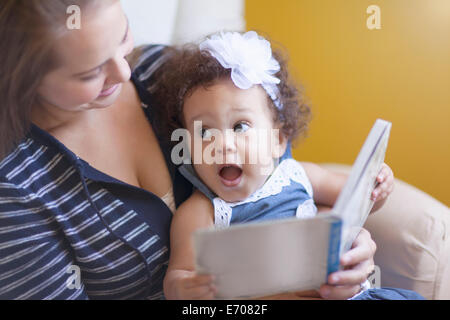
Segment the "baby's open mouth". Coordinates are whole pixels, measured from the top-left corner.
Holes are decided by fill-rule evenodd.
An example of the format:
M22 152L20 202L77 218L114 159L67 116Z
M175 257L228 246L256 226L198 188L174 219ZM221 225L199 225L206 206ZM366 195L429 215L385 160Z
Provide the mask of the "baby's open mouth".
M241 179L242 173L242 169L240 168L236 165L222 165L219 171L219 175L223 184L228 187L232 187L238 185Z

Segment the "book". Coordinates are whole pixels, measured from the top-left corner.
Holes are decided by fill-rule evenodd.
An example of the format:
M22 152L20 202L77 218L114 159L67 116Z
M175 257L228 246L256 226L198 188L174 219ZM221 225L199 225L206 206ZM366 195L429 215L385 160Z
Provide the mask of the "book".
M287 292L318 289L326 280L329 274L339 270L339 263L341 255L350 249L353 242L363 226L373 206L370 196L376 184L376 177L383 163L391 129L391 123L378 118L373 126L360 151L353 165L348 178L333 207L329 212L319 214L312 218L306 219L293 218L235 225L222 229L209 228L196 231L193 236L196 269L197 273L214 275L217 292L216 297L222 299L253 298Z

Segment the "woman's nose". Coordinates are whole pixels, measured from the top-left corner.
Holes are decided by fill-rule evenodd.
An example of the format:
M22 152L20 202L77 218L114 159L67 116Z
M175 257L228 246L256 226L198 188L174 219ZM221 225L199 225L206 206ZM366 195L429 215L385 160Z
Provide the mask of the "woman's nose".
M108 82L113 83L121 83L125 82L129 80L131 76L131 70L130 66L126 60L125 57L117 57L111 61L109 72Z

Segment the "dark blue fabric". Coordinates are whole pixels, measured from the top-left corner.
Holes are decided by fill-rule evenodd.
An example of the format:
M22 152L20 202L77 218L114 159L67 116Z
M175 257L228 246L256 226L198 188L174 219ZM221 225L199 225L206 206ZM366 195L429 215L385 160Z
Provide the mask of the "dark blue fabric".
M172 214L163 201L149 192L126 184L96 170L77 156L53 136L33 124L29 133L5 159L0 159L0 218L1 222L0 243L0 299L159 299L163 297L163 281L169 258L169 225ZM153 80L151 73L160 56L162 46L144 47L141 64L134 70L132 78L142 102L145 115L152 126L156 121L153 115L159 106L153 102L151 95L146 89ZM170 160L171 150L164 137L157 135L172 180L176 205L184 201L192 191L192 186L184 179ZM71 287L74 273L67 268L75 266L79 268L80 287Z
M292 152L291 148L292 148L290 141L287 145L286 151L285 151L284 155L280 158L280 162L287 159L292 158Z
M81 160L83 164L85 177L92 180L100 183L111 193L123 202L125 206L131 208L138 213L143 220L150 226L154 232L158 234L163 242L169 243L169 233L172 214L170 210L160 198L144 189L133 186L116 179L98 170L91 166L85 161ZM158 224L154 222L158 220Z
M382 288L375 288L366 290L351 300L426 300L421 295L413 291L404 289L384 287Z

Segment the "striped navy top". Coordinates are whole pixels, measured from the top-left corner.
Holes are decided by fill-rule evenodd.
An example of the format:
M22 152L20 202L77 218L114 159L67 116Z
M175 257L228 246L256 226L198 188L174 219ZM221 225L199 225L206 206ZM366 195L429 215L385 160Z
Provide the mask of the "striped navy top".
M0 161L0 299L163 299L162 283L168 263L169 253L169 228L172 214L166 204L157 196L145 190L126 184L92 168L88 163L79 158L51 135L33 125L27 137L6 157ZM163 63L162 46L147 46L131 77L141 99L147 119L153 127L154 118L152 113L157 107L152 101L152 95L145 89L153 82L152 73ZM160 145L166 160L174 187L175 202L177 206L190 195L192 187L178 172L170 159L170 147L163 139L159 138Z

